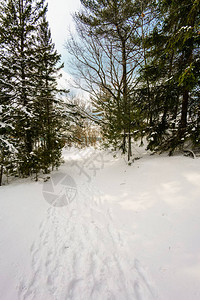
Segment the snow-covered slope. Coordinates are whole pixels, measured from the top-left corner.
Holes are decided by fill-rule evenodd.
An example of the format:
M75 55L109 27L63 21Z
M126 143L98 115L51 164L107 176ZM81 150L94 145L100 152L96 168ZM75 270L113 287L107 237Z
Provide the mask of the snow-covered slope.
M47 182L40 181L36 183L29 180L21 180L0 188L0 298L4 300L94 300L122 299L133 300L196 300L200 299L200 217L200 160L183 157L149 156L137 148L135 156L143 156L129 167L121 157L114 158L111 154L92 149L78 150L73 149L64 151L65 163Z

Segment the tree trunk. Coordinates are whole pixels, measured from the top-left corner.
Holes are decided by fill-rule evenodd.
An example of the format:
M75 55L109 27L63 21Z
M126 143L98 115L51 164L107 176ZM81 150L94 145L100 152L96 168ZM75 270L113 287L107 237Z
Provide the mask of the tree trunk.
M180 137L185 133L187 126L187 119L188 109L189 93L187 89L185 89L183 93L182 104L181 117L179 129L179 133Z
M124 129L123 138L122 149L122 153L125 154L126 152L126 133Z
M3 170L3 164L1 164L0 171L0 186L2 186Z
M131 135L130 122L131 124L130 115L130 99L128 99L128 95L127 76L127 65L126 48L126 44L125 40L122 40L122 57L123 75L122 79L123 85L123 91L124 109L124 124L125 136L129 135L128 136L128 160L129 162L131 155L132 157L131 146ZM125 140L126 142L126 139Z
M178 112L179 102L179 94L178 92L176 104L174 109L173 110L173 123L172 128L175 129L176 125L177 116Z
M131 133L129 128L128 142L128 161L130 161L132 155L131 142Z
M148 102L148 112L147 116L148 120L150 126L152 126L153 122L152 105L151 100L151 94L150 87L149 76L146 75L147 92ZM142 32L142 46L143 50L144 62L145 70L147 67L147 58L145 44L144 42L145 38L144 27L144 23L143 6L141 7L142 11L142 24L141 28Z
M25 35L24 8L24 4L23 0L21 0L19 1L20 9L20 19L21 35L21 39L20 43L21 43L20 47L21 65L21 82L22 86L21 91L21 100L24 107L27 108L28 103L26 87L26 75L25 68L26 70L25 55ZM25 139L25 146L28 153L31 153L32 151L32 135L30 130L26 130ZM25 120L27 121L25 125L28 128L30 128L30 121L29 119ZM28 174L26 175L29 175L29 171L28 169Z

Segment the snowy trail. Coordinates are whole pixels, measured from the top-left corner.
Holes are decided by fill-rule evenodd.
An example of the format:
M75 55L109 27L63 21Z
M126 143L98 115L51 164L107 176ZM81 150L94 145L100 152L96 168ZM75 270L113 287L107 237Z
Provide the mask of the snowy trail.
M20 300L40 300L45 298L49 300L88 300L92 299L141 300L150 300L157 299L154 294L153 289L139 261L134 257L134 253L129 253L127 244L125 240L115 228L112 219L112 214L111 210L102 200L100 195L94 193L93 189L87 189L84 194L83 189L75 201L66 207L60 208L51 207L47 210L45 218L40 225L38 236L31 246L30 254L32 271L28 280L22 279L19 287L18 296Z
M199 278L200 280L200 241L199 237L200 221L199 217L200 205L200 160L177 156L173 157L140 155L142 159L137 161L131 166L127 166L122 157L113 158L111 154L96 149L70 150L65 151L65 162L58 171L51 174L51 179L45 183L41 180L38 184L29 179L17 180L11 184L0 188L0 292L2 300L119 300L200 300Z

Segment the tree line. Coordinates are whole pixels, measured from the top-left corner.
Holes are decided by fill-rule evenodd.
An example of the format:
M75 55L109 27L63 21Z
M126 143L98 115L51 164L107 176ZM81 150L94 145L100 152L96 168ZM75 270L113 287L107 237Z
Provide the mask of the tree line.
M25 177L36 173L36 180L39 172L48 173L61 163L61 151L67 139L82 143L84 120L88 117L100 126L104 145L126 153L130 162L132 154L132 144L134 140L146 138L149 150L160 151L167 151L171 154L188 143L193 147L199 146L200 137L200 71L200 54L199 50L200 38L200 0L81 0L82 9L73 15L77 33L71 35L66 44L67 51L71 54L72 72L77 79L77 86L90 93L90 100L92 104L92 112L87 112L74 103L66 103L60 95L68 91L58 89L57 81L61 67L60 57L55 48L46 16L47 12L47 5L44 0L0 0L0 185L4 174Z
M132 155L131 146L134 139L141 139L145 136L147 140L148 148L155 151L168 151L171 156L176 149L182 149L187 143L192 147L198 146L200 141L200 90L199 86L200 72L200 25L200 0L160 0L156 1L140 0L81 0L82 9L74 14L77 36L72 35L65 46L72 57L74 73L77 77L77 85L89 92L94 109L93 113L100 126L105 145L111 146L115 149L121 149L123 153L127 153L129 161Z
M58 54L52 41L51 34L46 16L47 12L47 5L44 0L4 0L0 2L0 185L1 183L3 174L24 177L36 174L36 179L39 172L47 173L59 166L61 159L61 151L64 145L64 132L73 116L72 115L73 107L64 103L63 98L57 95L67 92L58 89L57 82L59 71L63 66L60 62L60 55Z

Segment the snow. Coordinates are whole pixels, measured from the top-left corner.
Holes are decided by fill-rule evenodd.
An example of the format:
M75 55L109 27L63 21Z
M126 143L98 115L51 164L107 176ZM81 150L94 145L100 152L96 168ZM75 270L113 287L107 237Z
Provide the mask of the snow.
M3 143L8 147L10 152L15 153L19 152L18 151L7 139L3 138L2 137L1 135L0 138L1 143Z
M192 29L192 27L190 26L182 26L179 30L179 32L184 31L188 31Z
M119 300L178 300L200 300L200 240L199 236L200 222L199 214L200 208L200 160L179 156L169 157L146 154L144 149L135 148L136 155L142 157L129 167L124 158L118 155L114 158L110 153L88 148L83 150L66 149L64 153L65 162L60 169L52 174L51 179L46 182L41 178L37 183L30 180L16 180L0 188L0 291L2 300L70 300L114 299Z

